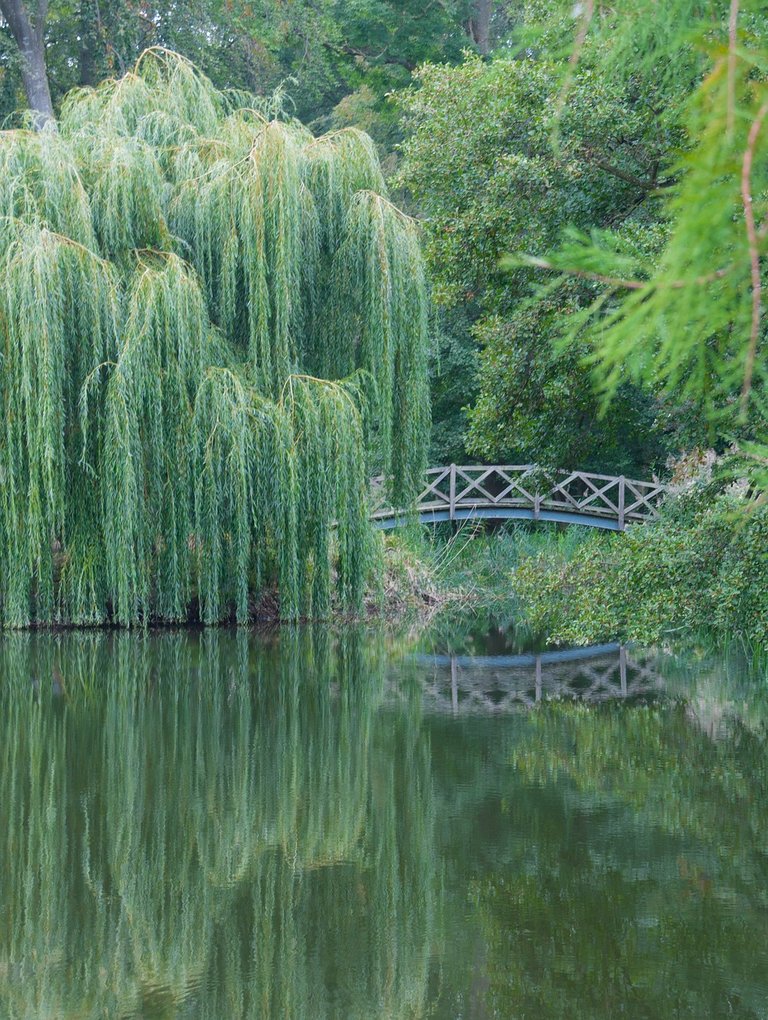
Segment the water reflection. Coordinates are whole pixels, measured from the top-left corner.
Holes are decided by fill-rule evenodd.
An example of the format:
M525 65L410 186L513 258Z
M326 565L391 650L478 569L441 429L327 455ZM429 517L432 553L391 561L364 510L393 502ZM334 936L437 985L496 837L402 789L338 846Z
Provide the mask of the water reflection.
M574 1018L768 1017L768 743L756 688L714 660L676 660L612 646L569 657L518 653L497 657L420 659L383 632L287 630L268 640L236 634L5 636L0 649L0 1018L247 1018Z
M376 716L383 690L383 644L352 639L333 645L320 634L285 632L271 649L249 643L245 636L71 637L57 641L20 635L0 644L3 685L0 750L3 869L0 875L0 1015L6 1017L175 1016L185 1002L190 1015L205 1017L414 1016L423 1011L436 896L428 742L416 740L405 716L382 727Z
M472 712L495 713L531 708L543 701L560 700L577 700L592 704L615 698L650 701L664 686L662 675L657 669L655 656L616 643L590 647L528 654L468 655L421 653L409 657L409 662L419 667L425 709L429 711L450 712L455 715Z
M765 1017L768 1006L768 866L765 736L752 734L736 719L731 719L729 741L715 741L693 725L685 706L672 704L626 711L608 704L595 711L557 706L530 717L510 756L515 778L503 802L508 865L502 873L478 875L472 887L486 937L489 1014L515 1003L515 1016L595 1018L630 1017Z

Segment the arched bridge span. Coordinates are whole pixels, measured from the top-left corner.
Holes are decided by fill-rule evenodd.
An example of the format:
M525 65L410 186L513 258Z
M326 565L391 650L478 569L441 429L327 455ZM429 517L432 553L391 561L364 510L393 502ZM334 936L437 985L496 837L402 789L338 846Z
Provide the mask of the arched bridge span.
M408 510L387 505L384 478L372 479L372 524L378 529L392 529L418 520L423 523L472 519L517 519L575 524L622 532L628 524L648 521L657 516L658 507L666 492L665 486L656 480L648 481L577 471L547 471L534 465L452 466L430 468L426 473L425 485L412 509Z

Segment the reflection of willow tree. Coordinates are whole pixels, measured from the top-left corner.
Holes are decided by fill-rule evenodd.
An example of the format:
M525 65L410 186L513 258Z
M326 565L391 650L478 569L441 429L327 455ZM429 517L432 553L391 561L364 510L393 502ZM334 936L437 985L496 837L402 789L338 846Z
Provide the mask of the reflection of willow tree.
M424 1009L435 891L431 798L427 751L404 720L379 717L385 657L375 643L284 633L271 649L215 634L146 639L73 635L60 643L17 634L0 646L0 669L8 681L3 695L0 812L8 823L0 839L5 863L0 882L0 967L11 980L0 982L0 1014L11 1017L116 1015L136 1009L171 1017L185 999L199 1016L415 1016Z
M735 723L727 745L713 742L692 725L684 707L636 710L551 708L533 714L513 754L519 785L506 799L513 831L525 834L505 872L478 881L475 889L486 927L490 999L503 1015L526 1017L644 1017L764 1016L759 1000L768 962L768 868L764 839L766 742Z

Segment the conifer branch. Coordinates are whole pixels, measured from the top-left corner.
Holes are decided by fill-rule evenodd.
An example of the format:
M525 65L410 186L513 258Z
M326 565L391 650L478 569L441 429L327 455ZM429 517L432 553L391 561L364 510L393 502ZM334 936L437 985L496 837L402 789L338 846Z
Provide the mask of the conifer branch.
M524 256L525 263L533 267L563 273L567 275L592 281L602 283L612 288L636 291L649 290L678 290L693 286L703 286L723 278L732 271L733 266L724 267L710 273L701 275L690 280L680 279L669 281L652 280L646 281L621 278L572 267L559 266L545 259L532 256Z
M569 60L567 71L555 103L556 140L559 132L559 123L569 93L572 86L576 71L594 15L595 0L585 0L574 9L581 8L579 15L581 19Z

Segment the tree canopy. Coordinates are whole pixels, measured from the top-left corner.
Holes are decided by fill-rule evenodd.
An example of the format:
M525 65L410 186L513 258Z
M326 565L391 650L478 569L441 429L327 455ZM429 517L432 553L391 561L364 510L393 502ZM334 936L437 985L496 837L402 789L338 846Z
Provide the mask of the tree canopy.
M549 259L522 260L590 283L596 292L585 315L576 319L566 334L588 338L599 384L610 397L627 378L697 404L723 439L748 439L765 435L765 384L764 259L768 237L766 206L766 171L768 95L764 5L754 0L713 0L694 4L681 0L662 12L654 3L618 4L605 11L586 5L581 18L582 51L573 51L571 65L590 61L615 80L631 81L651 76L660 95L673 96L683 88L685 101L672 102L660 115L660 126L675 133L678 141L665 157L666 188L658 192L659 216L665 228L659 246L629 248L615 225L565 236ZM573 82L566 79L562 87L569 95ZM765 449L752 451L764 459Z
M583 369L584 343L564 350L555 342L565 326L593 297L594 287L574 277L549 290L540 302L530 301L538 273L525 265L508 272L500 262L509 251L548 252L568 227L586 230L613 225L629 250L657 251L664 235L656 196L666 182L665 168L677 134L661 127L650 79L623 85L584 62L572 82L565 108L558 112L563 61L539 52L530 56L500 56L489 64L473 57L457 68L429 64L418 71L418 85L402 98L409 129L399 181L410 190L427 219L426 250L438 302L463 318L479 346L479 391L469 416L468 450L484 459L499 462L541 460L561 466L627 470L655 461L664 447L665 423L657 405L637 387L624 386L608 416L601 420L599 403ZM465 376L476 355L468 345L454 370ZM554 126L559 125L559 143L553 144Z
M164 50L150 50L127 76L66 98L57 131L8 131L0 136L0 345L0 390L4 411L0 440L0 613L6 626L62 620L81 623L186 619L196 602L204 621L248 617L251 598L276 576L284 617L328 613L332 589L331 546L338 554L335 582L346 606L360 606L365 575L367 479L374 467L391 477L395 496L402 499L421 477L429 416L426 372L427 308L423 269L415 226L389 202L371 140L353 129L316 139L297 123L270 120L242 93L223 93L182 57Z
M267 97L282 85L290 96L292 110L305 122L317 122L319 128L365 122L383 143L397 133L396 118L385 99L387 93L407 85L412 71L426 59L458 62L465 47L487 53L497 39L502 38L514 6L506 0L441 0L426 5L417 0L290 0L157 0L151 4L133 0L46 0L45 57L54 105L74 86L94 86L101 78L123 75L146 47L161 45L182 53L204 71L219 88L241 88ZM23 69L17 45L0 19L0 117L22 105ZM34 20L38 0L4 0L0 7L24 9Z
M642 471L698 444L753 440L764 420L762 333L763 180L765 36L759 3L691 3L672 5L528 3L507 47L488 62L471 56L459 67L426 63L402 99L407 131L399 182L411 191L426 220L427 256L443 318L444 379L438 382L437 421L446 417L450 439L463 404L467 414L466 448L486 461L539 459L567 467Z

